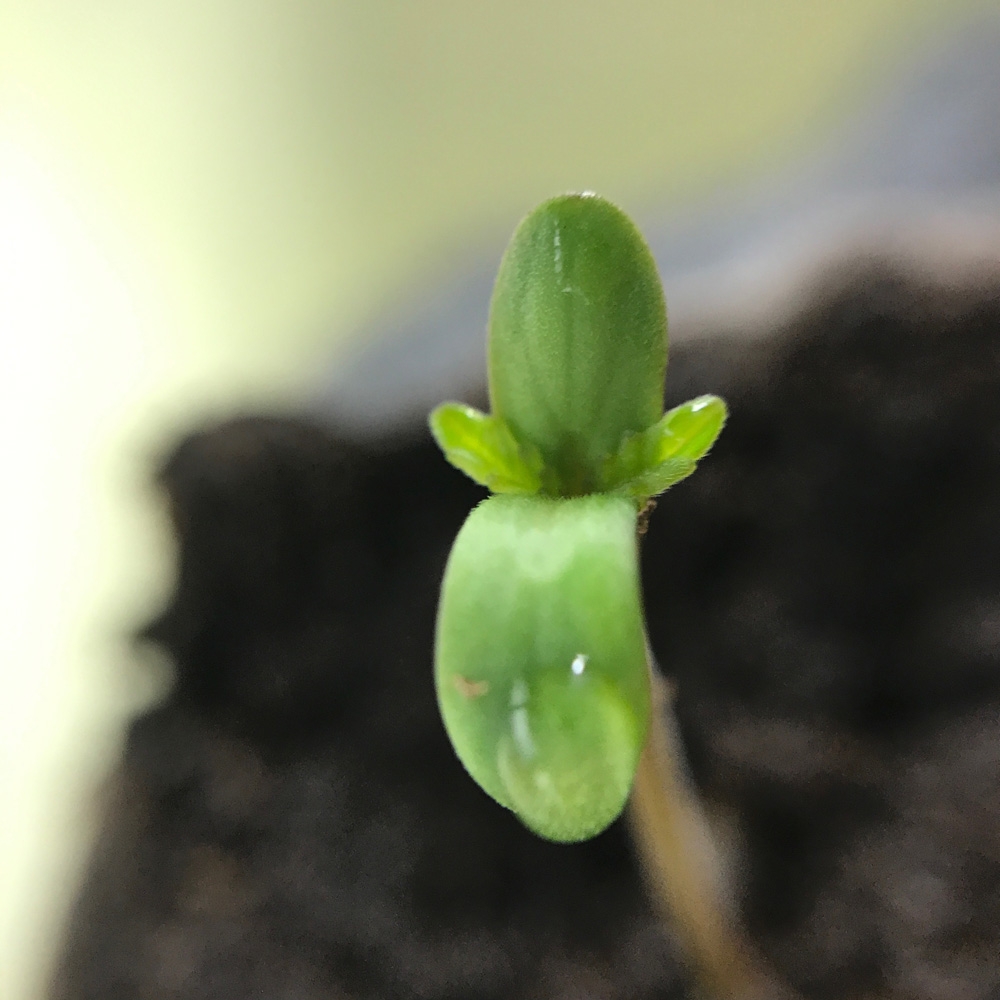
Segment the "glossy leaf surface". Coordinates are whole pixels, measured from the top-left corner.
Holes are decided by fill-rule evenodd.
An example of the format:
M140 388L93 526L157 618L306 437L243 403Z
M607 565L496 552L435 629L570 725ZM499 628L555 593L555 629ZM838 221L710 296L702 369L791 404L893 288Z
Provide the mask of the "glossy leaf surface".
M634 503L626 497L595 495L563 500L540 497L491 497L473 511L455 542L444 579L436 639L436 682L438 699L448 733L462 763L482 788L541 836L558 841L578 841L597 834L619 816L630 790L649 718L649 693L636 552Z
M489 379L492 410L508 424L518 440L536 447L553 478L552 492L575 496L598 489L604 460L617 451L625 435L645 430L661 417L667 350L666 314L661 285L652 256L632 222L613 204L591 195L566 195L546 202L528 216L517 229L501 263L491 305L489 332Z

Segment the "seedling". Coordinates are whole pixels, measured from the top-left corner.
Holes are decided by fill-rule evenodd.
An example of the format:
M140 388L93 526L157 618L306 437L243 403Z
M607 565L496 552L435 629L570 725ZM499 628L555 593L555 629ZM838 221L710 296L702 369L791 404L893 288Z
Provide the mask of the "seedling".
M456 540L445 573L437 623L435 681L443 722L458 756L476 783L534 832L553 841L574 842L597 835L619 816L631 794L632 831L655 899L679 939L704 994L732 1000L796 1000L796 995L766 969L730 911L708 825L684 767L666 686L651 662L642 610L636 549L652 499L691 473L713 445L728 415L722 399L705 395L662 413L668 332L663 294L651 254L635 227L619 209L594 195L567 195L545 202L520 223L503 258L491 303L488 350L490 415L459 403L444 403L430 414L430 429L449 462L495 493L472 511Z
M460 403L445 403L430 415L431 430L449 462L495 493L471 512L453 547L443 583L436 638L436 688L444 724L458 756L476 783L534 832L553 841L573 842L595 836L620 815L629 795L651 723L650 675L638 572L637 522L652 498L693 472L720 433L727 414L722 399L705 395L662 413L668 330L663 293L653 259L637 229L617 207L593 195L567 195L545 202L520 223L503 258L492 299L489 326L489 416Z

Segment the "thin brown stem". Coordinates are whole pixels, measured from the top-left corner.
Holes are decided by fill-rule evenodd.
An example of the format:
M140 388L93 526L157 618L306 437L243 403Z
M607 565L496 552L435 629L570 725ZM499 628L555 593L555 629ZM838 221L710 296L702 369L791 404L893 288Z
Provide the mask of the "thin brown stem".
M686 772L667 684L651 664L654 703L650 733L638 767L629 808L633 834L654 899L681 946L703 994L716 1000L794 1000L796 993L776 979L750 944L724 891L719 858L708 822Z

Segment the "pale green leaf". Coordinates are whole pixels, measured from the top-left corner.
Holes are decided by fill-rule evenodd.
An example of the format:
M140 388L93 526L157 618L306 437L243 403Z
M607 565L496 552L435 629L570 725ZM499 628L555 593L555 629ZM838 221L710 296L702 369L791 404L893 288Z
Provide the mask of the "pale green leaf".
M448 461L475 481L496 493L536 493L541 487L541 457L529 446L519 445L503 421L460 403L444 403L431 412L429 420L431 432Z
M656 423L643 432L626 436L617 452L606 461L603 468L602 483L604 489L629 495L640 501L658 495L693 472L698 462L711 448L725 423L727 411L724 401L718 397L709 395L695 398L670 410Z
M463 765L482 788L537 833L554 841L578 841L597 834L618 816L627 800L649 722L650 698L637 564L635 504L626 497L594 495L572 499L514 496L488 498L471 513L457 538L446 569L437 623L435 673L438 700L449 737Z

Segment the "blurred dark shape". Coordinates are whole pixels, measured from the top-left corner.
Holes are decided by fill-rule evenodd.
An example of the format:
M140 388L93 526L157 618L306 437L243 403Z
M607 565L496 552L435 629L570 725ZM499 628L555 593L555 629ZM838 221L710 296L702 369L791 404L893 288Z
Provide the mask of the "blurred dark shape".
M145 632L176 659L177 683L167 702L132 725L114 807L77 913L54 996L66 1000L244 997L630 998L686 996L682 974L644 896L622 823L588 844L568 849L538 841L474 787L452 755L437 715L431 679L432 632L438 582L453 535L481 492L440 458L422 427L361 445L304 419L247 416L192 436L166 462L161 479L175 509L181 555L178 585L170 606ZM663 497L643 544L651 644L679 687L678 711L697 780L731 835L740 904L752 934L779 972L810 997L993 998L1000 985L1000 286L938 287L871 263L837 274L795 321L754 345L721 338L678 347L670 363L670 400L712 390L730 401L731 423L698 473Z

